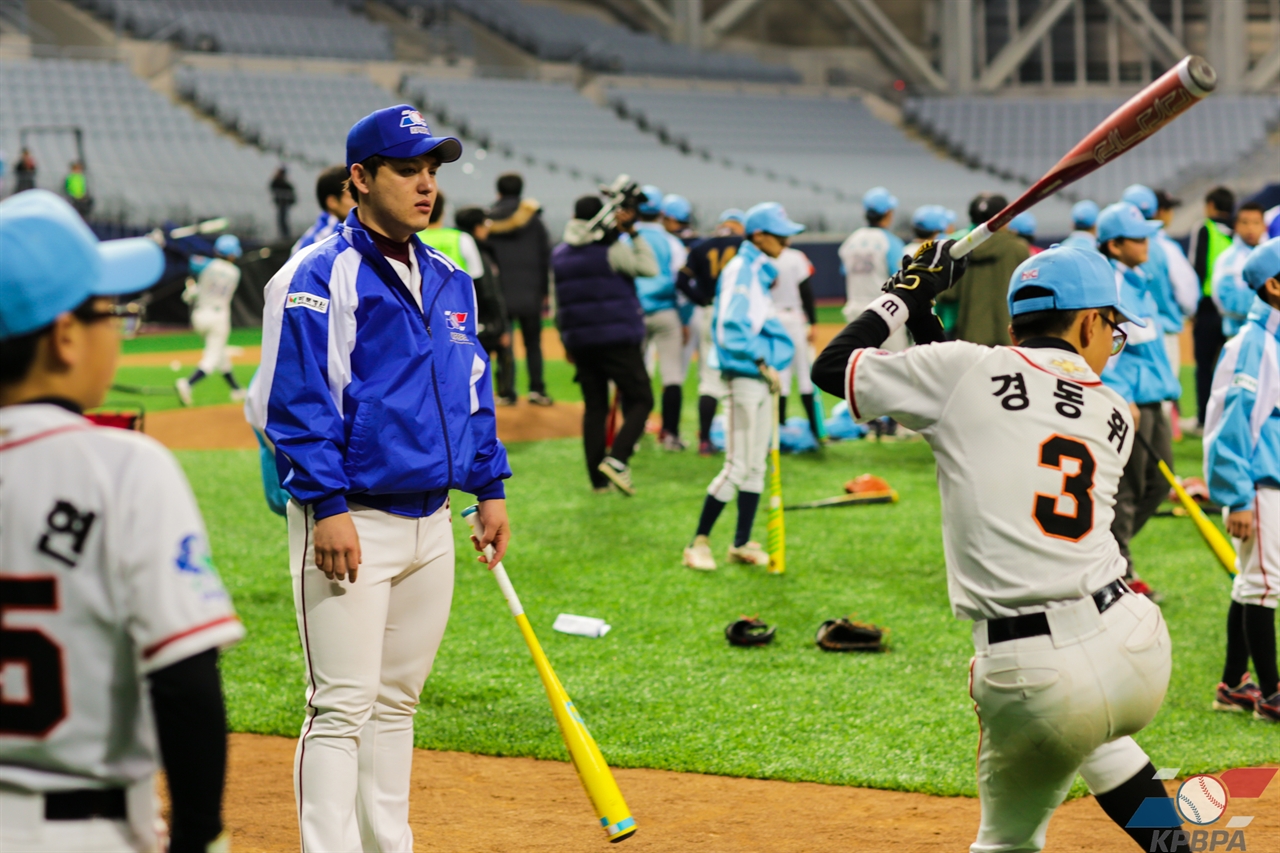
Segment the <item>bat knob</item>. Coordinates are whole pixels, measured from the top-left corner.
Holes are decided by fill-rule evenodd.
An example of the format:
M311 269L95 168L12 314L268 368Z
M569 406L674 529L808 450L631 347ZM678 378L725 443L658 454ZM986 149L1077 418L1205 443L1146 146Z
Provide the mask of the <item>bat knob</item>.
M1200 90L1197 94L1203 96L1215 90L1218 79L1216 72L1206 59L1197 55L1187 56L1185 69L1190 82L1194 88Z

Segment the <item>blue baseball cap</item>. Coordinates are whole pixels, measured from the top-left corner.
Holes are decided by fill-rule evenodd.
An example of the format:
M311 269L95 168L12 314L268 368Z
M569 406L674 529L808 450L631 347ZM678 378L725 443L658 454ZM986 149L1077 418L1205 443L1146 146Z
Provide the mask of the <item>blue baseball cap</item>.
M1096 202L1089 200L1082 200L1073 205L1071 212L1073 224L1080 228L1091 228L1096 224L1100 210Z
M1108 206L1100 212L1097 222L1097 237L1100 245L1112 239L1120 238L1135 239L1145 239L1150 237L1162 228L1162 223L1148 221L1136 206L1126 201L1121 201Z
M782 237L790 237L805 231L805 226L790 220L783 206L775 202L764 202L751 207L746 213L744 225L744 230L748 235L763 232Z
M1029 211L1024 211L1013 218L1007 227L1014 233L1027 238L1034 238L1037 222L1033 214Z
M637 209L640 214L647 215L656 215L662 213L662 206L663 194L660 188L654 185L645 185L640 188L643 199L639 204Z
M346 144L346 160L348 168L354 164L376 155L394 158L412 158L430 153L444 163L456 161L462 155L462 144L455 137L433 137L427 123L418 110L411 105L402 104L374 112L357 121L349 131Z
M661 206L661 213L665 216L680 222L689 222L692 211L690 202L685 197L675 194L668 194L663 198Z
M59 316L95 296L115 296L142 291L157 281L164 270L164 253L156 242L144 237L101 242L67 202L46 190L31 190L13 195L0 203L0 307L0 340L20 336L52 324Z
M1152 219L1156 216L1159 206L1156 193L1146 185L1134 184L1126 188L1122 193L1121 200L1136 206L1146 219Z
M736 208L729 208L721 212L716 223L722 223L730 221L734 221L744 225L746 215L744 211Z
M1275 278L1280 279L1280 237L1274 237L1258 245L1249 256L1242 270L1242 276L1248 285L1255 290L1260 290L1269 278Z
M1113 307L1128 321L1140 327L1147 326L1137 311L1122 302L1114 268L1099 252L1074 247L1056 246L1031 257L1017 267L1010 279L1008 299L1011 316L1050 310L1080 310L1092 308ZM1028 286L1050 291L1019 299L1019 292Z
M219 254L228 257L240 257L243 253L242 247L240 241L237 236L230 234L223 234L217 238L214 244L215 251Z
M943 231L955 221L956 217L955 212L940 205L930 204L916 208L912 215L912 226L921 230L937 232Z
M864 194L862 201L865 210L882 215L897 208L899 200L883 187L874 187Z

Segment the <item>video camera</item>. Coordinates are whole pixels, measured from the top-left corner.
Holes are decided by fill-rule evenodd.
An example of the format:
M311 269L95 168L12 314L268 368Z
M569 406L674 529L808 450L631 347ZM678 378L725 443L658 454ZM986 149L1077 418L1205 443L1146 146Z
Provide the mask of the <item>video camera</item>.
M644 196L638 184L625 174L620 174L610 186L600 185L600 192L605 198L605 203L601 210L589 221L587 226L594 240L602 240L608 235L616 232L616 213L620 209L637 207Z

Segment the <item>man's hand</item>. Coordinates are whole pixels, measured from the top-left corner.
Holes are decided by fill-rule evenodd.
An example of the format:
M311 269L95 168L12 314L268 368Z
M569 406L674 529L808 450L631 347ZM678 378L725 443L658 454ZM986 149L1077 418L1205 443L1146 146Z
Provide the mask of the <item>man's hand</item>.
M316 522L313 529L315 559L317 567L331 580L341 581L348 578L353 584L357 577L358 567L361 562L361 546L353 520L349 512L327 517Z
M776 394L781 393L782 387L781 378L778 371L763 361L758 361L757 365L759 372L768 385L771 393Z
M687 325L682 325L682 346L687 346L691 337L691 328Z
M1226 526L1230 535L1240 540L1247 540L1253 537L1254 515L1253 510L1242 510L1229 513Z
M905 298L930 302L940 293L954 286L962 276L967 268L968 258L952 259L949 252L957 241L948 240L941 243L926 241L911 259L904 256L902 269L886 282L882 289L886 292L897 292Z
M501 561L505 554L511 535L510 526L504 499L493 499L479 502L478 507L479 520L483 531L483 537L479 539L473 535L471 539L476 550L483 553L477 560L492 567ZM491 544L494 549L492 560L484 556L483 552Z

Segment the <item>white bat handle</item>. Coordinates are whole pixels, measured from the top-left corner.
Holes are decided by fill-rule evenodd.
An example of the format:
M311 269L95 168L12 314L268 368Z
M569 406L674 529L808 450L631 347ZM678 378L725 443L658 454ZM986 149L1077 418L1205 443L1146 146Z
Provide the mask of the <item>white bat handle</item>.
M955 260L965 256L993 235L985 222L972 230L955 244L950 251L950 256Z
M489 565L489 570L497 582L508 604L513 616L521 616L524 612L522 605L501 562ZM483 534L483 526L479 518L478 506L473 505L463 510L462 517L466 520L475 536L479 539ZM490 561L493 557L494 550L491 544L485 547L483 553Z

